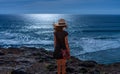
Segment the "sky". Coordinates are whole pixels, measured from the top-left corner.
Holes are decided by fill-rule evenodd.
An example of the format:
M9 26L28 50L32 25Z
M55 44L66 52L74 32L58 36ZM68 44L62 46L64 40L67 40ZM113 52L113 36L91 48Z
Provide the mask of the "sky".
M0 14L120 14L120 0L0 0Z

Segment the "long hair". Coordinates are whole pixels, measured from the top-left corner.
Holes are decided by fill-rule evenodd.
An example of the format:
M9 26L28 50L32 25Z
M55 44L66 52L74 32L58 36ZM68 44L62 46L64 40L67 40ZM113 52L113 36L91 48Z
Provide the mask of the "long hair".
M56 32L60 32L64 30L64 28L67 28L64 26L54 26L55 33Z

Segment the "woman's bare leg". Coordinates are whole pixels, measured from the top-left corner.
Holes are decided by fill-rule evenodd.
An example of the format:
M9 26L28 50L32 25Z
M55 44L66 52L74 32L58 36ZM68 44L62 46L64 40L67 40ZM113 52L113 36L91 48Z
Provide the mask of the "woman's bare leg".
M66 59L62 59L62 74L66 74Z
M60 58L58 61L57 59L57 70L58 74L61 74L61 66L62 62Z

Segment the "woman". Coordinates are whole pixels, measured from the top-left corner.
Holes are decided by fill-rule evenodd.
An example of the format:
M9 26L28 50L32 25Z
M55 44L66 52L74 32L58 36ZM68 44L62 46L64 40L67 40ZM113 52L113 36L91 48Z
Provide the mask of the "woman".
M58 24L54 24L54 30L55 28L54 35L54 49L55 47L54 51L53 56L56 60L57 62L57 70L58 74L61 74L62 71L62 74L66 74L66 60L70 58L70 51L68 41L68 32L64 31L65 27L66 29L67 27L66 23L64 19L60 19L58 22ZM63 52L61 51L65 51L63 50L67 51L67 55L68 53L67 57L63 55Z

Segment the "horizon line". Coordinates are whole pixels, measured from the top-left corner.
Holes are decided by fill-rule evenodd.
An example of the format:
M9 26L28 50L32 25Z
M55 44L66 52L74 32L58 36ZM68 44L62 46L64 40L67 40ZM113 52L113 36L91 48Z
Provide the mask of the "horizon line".
M93 13L87 14L89 13L84 14L80 13L81 14L76 13L78 14L74 13L0 13L0 15L21 15L34 14L48 14L61 15L120 15L120 14L107 14L105 13L106 14L101 13L103 14L97 13Z

